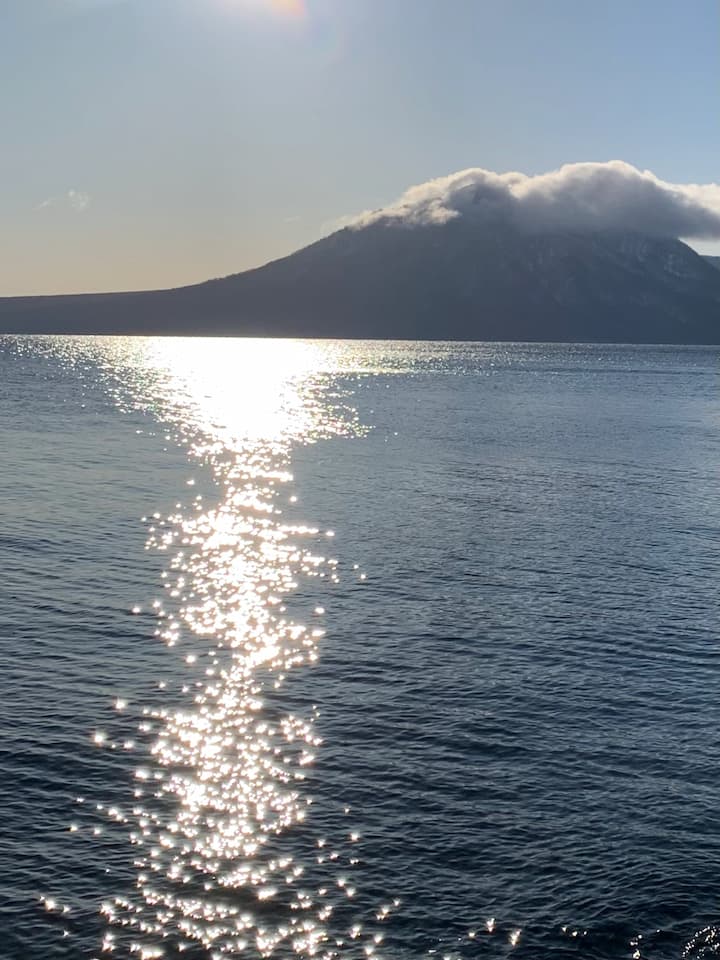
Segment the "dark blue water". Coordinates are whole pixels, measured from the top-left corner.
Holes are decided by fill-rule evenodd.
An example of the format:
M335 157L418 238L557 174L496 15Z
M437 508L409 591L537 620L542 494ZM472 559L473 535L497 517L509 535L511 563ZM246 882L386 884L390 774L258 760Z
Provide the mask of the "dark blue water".
M720 909L720 770L720 659L717 642L720 442L717 351L701 348L4 339L0 356L3 464L0 719L0 958L295 956L677 958L715 955Z

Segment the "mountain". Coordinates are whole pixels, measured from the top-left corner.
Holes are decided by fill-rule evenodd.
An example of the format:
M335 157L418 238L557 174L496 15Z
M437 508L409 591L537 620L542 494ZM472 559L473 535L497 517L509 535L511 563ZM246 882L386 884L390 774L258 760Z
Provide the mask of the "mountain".
M679 240L651 237L626 231L586 232L555 231L529 232L498 221L491 227L460 217L441 224L412 225L385 219L361 228L345 228L285 258L246 272L175 290L136 293L0 299L0 332L117 333L493 340L720 343L720 269Z

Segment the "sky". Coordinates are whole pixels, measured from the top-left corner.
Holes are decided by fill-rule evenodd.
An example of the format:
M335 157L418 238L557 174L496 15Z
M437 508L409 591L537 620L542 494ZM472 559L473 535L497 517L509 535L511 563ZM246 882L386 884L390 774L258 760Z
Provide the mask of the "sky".
M257 266L313 241L353 215L390 204L415 184L471 167L535 176L577 162L621 160L672 184L720 182L720 4L715 0L342 0L0 0L0 295L14 295L158 288L195 282ZM697 249L720 253L720 242L705 241Z

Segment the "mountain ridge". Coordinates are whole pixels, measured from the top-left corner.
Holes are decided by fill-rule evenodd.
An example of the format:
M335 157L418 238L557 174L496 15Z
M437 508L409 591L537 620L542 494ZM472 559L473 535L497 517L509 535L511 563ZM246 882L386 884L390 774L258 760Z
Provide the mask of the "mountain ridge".
M444 223L417 225L379 220L361 228L347 227L282 258L248 271L169 290L0 299L0 333L152 334L417 339L699 343L720 343L720 258L703 257L681 241L627 231L525 231L501 222L483 226L462 217Z

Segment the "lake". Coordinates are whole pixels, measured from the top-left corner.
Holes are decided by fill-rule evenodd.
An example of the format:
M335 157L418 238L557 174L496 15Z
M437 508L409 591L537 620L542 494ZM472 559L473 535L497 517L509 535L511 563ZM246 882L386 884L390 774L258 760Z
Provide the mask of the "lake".
M720 512L720 349L645 346L256 340L3 337L0 341L0 435L3 453L0 720L0 957L10 960L122 957L524 958L671 960L720 954L720 773L720 651L718 647Z

